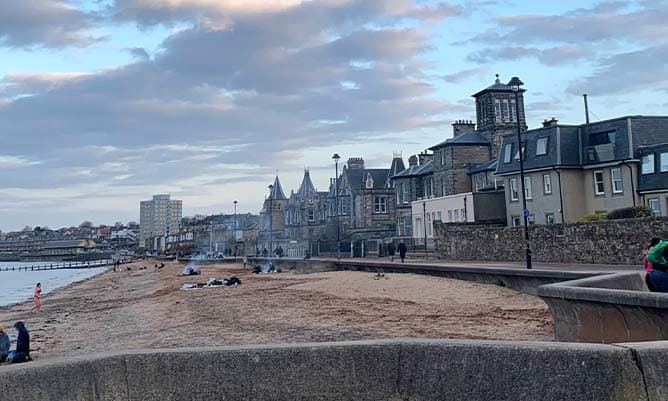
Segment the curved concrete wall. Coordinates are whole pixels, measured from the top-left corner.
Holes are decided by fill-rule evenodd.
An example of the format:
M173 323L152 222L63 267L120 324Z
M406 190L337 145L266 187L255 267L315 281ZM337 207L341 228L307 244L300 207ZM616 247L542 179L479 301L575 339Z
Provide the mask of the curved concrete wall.
M51 401L116 400L120 401L195 400L314 400L397 401L401 400L534 401L570 400L653 401L665 400L668 362L668 345L661 343L647 345L636 350L629 347L587 344L428 340L408 339L334 343L164 350L32 362L14 366L0 366L0 400Z

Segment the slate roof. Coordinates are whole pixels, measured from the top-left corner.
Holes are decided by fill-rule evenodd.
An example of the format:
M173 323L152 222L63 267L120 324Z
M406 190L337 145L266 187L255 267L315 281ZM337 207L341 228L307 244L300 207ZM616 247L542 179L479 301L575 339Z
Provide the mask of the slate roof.
M455 136L457 137L450 138L445 141L435 145L429 148L429 150L433 150L441 148L447 146L459 146L490 145L490 141L486 138L475 132L469 132Z
M397 174L405 170L406 169L402 158L400 157L394 157L386 180L386 186L390 186L390 180Z
M277 175L273 184L270 195L271 199L276 200L285 200L287 199L282 189L278 175Z
M421 165L417 165L411 166L398 174L394 175L391 179L401 178L405 178L417 176L425 175L433 173L433 160L428 160Z
M512 88L507 84L501 83L497 74L497 77L494 84L491 85L487 87L472 95L472 97L476 97L487 92L513 92ZM520 88L520 92L524 92L525 90Z
M303 199L308 198L314 198L317 194L315 188L310 177L310 173L308 169L305 169L303 179L299 189L297 192L296 196Z
M499 160L495 159L482 164L475 166L470 169L470 173L473 174L486 171L495 171L497 167L497 163L498 161Z
M381 189L385 187L390 170L388 169L347 169L346 172L347 178L352 190L357 191L366 188L366 182L367 174L371 174L373 181L373 189Z

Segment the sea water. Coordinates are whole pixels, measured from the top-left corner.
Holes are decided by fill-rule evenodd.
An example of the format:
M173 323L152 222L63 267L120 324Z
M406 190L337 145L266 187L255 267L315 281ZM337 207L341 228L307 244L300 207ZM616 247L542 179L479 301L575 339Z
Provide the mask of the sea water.
M105 271L107 267L100 267L98 268L66 269L35 271L0 271L0 306L8 305L21 302L27 301L32 299L36 283L40 282L42 286L42 296L50 292L69 284L89 278ZM8 267L31 266L55 264L59 262L50 262L0 262L0 267Z

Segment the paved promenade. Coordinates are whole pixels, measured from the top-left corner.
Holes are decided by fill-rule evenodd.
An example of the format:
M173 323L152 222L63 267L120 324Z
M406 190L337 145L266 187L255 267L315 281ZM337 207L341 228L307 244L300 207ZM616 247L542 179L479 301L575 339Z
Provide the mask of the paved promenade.
M533 270L550 271L575 272L604 272L627 271L642 271L643 268L639 260L638 265L616 265L594 264L563 264L555 263L533 262ZM516 262L499 262L477 261L449 261L437 259L415 258L406 258L404 265L430 265L446 267L464 267L477 268L526 270L525 264ZM381 265L393 264L402 265L400 260L397 256L392 263L389 257L348 258L341 258L342 261L351 261L362 262ZM336 260L336 258L317 257L312 259L317 260L329 261Z

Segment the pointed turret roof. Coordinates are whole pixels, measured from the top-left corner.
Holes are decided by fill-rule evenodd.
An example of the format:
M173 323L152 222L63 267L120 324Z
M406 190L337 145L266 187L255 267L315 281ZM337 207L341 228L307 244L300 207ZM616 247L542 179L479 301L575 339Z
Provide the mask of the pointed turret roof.
M386 182L386 186L388 186L389 188L391 182L391 178L396 175L405 170L405 165L401 156L397 154L395 154L392 161L389 172Z
M272 200L285 200L287 199L282 189L278 175L277 175L273 184L270 195Z
M297 192L297 196L302 199L311 198L315 197L317 194L314 186L312 182L310 177L310 173L308 169L304 169L304 176L302 182L298 191Z

